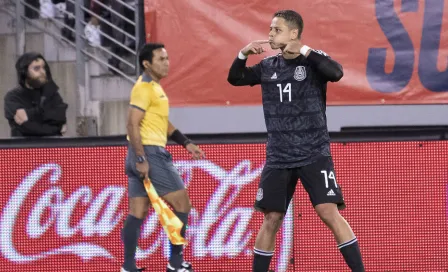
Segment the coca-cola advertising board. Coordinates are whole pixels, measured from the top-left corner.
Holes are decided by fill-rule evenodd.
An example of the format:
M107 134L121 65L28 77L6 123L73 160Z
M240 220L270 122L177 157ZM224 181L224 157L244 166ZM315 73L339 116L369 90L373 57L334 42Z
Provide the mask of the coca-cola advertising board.
M127 213L127 183L124 171L125 146L105 147L29 148L0 150L1 173L0 216L0 271L119 271L123 254L120 232ZM347 206L341 213L350 223L359 240L367 271L448 271L448 217L447 208L448 178L448 141L425 142L333 143L332 148L336 169L336 177L343 190ZM193 263L195 271L251 271L252 252L257 232L262 222L262 215L252 208L265 158L265 144L211 144L200 146L207 154L206 160L192 161L184 149L178 146L169 146L174 162L183 178L190 194L193 207L187 232L188 244L185 250L185 258ZM349 271L330 232L315 214L303 188L298 184L296 195L285 218L282 231L278 233L276 250L271 269L275 271ZM169 250L168 240L152 210L142 228L137 255L137 264L155 272L165 272Z

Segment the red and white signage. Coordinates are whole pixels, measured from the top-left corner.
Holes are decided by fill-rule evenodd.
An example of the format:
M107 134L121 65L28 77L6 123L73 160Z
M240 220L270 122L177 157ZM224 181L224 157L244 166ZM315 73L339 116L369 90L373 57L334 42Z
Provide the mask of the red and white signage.
M120 231L127 212L127 184L124 168L125 147L90 147L86 148L48 148L0 150L0 179L2 186L0 194L0 271L119 271L123 255ZM332 149L336 166L338 182L342 187L348 208L342 212L352 226L361 244L367 271L446 271L448 267L448 226L447 207L448 173L448 142L402 142L398 143L371 143L333 144ZM194 264L195 271L251 271L252 250L257 232L262 222L262 215L252 209L265 154L264 144L202 145L207 154L207 160L193 161L182 147L168 147L188 188L193 207L187 232L189 242L184 256ZM277 237L276 253L271 268L278 271L348 271L331 235L315 214L304 190L298 185L297 193L284 222L284 227ZM169 252L168 240L152 211L143 226L137 254L138 264L157 272L165 269Z

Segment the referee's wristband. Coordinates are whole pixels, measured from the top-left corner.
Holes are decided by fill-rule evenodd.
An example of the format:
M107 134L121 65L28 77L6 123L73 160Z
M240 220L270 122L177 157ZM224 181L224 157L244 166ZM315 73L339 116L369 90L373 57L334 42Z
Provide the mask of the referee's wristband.
M306 56L307 53L311 48L306 45L303 45L300 50L300 54L304 56Z
M189 139L177 129L171 134L170 138L175 142L185 147L189 144L193 142Z

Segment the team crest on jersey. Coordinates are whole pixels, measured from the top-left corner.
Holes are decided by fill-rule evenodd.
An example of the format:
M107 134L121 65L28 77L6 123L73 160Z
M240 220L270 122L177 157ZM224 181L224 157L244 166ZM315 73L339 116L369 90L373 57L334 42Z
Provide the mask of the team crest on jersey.
M295 70L294 77L297 81L303 81L306 77L306 68L303 66L297 66Z

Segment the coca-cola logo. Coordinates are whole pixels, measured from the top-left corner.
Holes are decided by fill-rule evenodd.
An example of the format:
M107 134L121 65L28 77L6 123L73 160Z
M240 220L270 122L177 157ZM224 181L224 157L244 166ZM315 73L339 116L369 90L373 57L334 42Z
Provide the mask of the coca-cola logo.
M120 259L122 256L116 256L102 244L98 242L87 241L88 237L109 237L113 231L120 227L127 212L119 207L126 197L126 186L104 184L100 192L96 192L87 184L80 184L74 192L67 194L59 183L64 172L60 165L53 163L47 163L39 166L26 175L12 193L4 207L0 220L0 251L4 258L15 263L28 263L59 254L74 254L84 260L94 258ZM263 165L253 166L250 160L242 160L229 171L207 160L193 161L175 161L176 166L183 177L187 186L194 181L194 173L201 171L213 178L217 185L212 194L208 196L203 210L192 209L188 234L189 246L194 257L223 257L236 258L242 255L253 255L250 241L257 234L248 227L254 213L252 206L235 206L235 200L245 187L253 182L260 176ZM19 217L24 220L27 239L19 240L23 242L41 238L52 229L59 238L67 242L64 246L56 247L38 253L28 254L21 252L14 243L13 234ZM136 259L145 259L162 247L165 257L169 252L169 243L163 229L159 227L157 215L153 211L148 217L142 229L141 238L145 239L152 235L156 237L147 248L138 248ZM285 217L277 264L277 271L286 271L293 239L293 220L291 208ZM28 213L24 215L23 206L31 194L39 194ZM75 208L80 205L86 206L85 211L73 225L73 220ZM42 180L44 175L49 175L45 190L33 190ZM76 235L84 237L86 241L76 242L72 239Z

